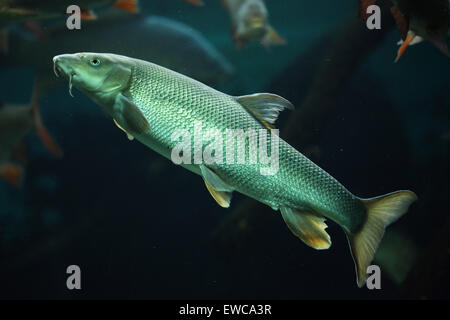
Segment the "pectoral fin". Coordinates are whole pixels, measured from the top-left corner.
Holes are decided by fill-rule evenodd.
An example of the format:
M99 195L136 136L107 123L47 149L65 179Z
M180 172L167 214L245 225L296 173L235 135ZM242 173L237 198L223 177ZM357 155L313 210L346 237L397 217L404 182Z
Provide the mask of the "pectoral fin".
M131 132L131 134L135 133L139 135L144 133L150 130L150 126L147 120L137 105L132 101L128 98L121 94L118 97L118 102L121 106L121 115L123 118L125 127Z
M208 190L212 196L221 207L228 208L230 205L232 196L233 188L225 182L211 169L203 165L200 165L201 172Z
M319 250L328 249L331 245L331 240L329 234L324 230L328 227L325 223L325 218L316 215L307 211L303 211L296 209L285 207L281 207L280 210L284 220L292 232L306 244L311 247Z
M122 127L120 125L114 118L113 120L116 126L126 134L128 139L131 141L134 140L134 137L130 134Z
M279 96L274 94L264 93L256 93L258 94L247 95L234 98L255 117L262 124L269 129L273 129L280 112L286 109L294 110L294 106L287 100Z

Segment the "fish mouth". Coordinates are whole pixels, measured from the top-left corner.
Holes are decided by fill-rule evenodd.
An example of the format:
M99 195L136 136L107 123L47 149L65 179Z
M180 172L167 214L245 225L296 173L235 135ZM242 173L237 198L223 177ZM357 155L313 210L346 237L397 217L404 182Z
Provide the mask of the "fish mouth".
M56 76L56 77L60 77L63 72L62 68L61 68L57 62L54 62L53 70Z
M65 75L69 77L72 77L77 74L72 70L64 70L64 68L60 65L59 61L54 61L54 65L53 70L56 76L59 77L62 75Z
M71 67L69 70L64 70L66 69L62 66L61 65L59 60L57 56L53 59L54 65L53 70L56 76L59 77L62 75L63 75L69 78L69 93L71 97L74 97L72 93L72 89L73 85L72 82L75 75L76 77L76 74Z

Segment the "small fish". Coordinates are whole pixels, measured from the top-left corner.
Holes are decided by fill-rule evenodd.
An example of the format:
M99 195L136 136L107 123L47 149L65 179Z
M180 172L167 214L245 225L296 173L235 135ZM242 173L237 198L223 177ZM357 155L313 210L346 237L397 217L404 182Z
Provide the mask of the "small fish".
M186 0L184 1L193 5L199 6L203 6L204 4L205 3L201 0Z
M243 45L251 41L259 41L263 46L268 47L271 45L281 45L286 44L286 40L279 35L269 23L268 18L268 11L263 0L223 0L225 7L229 10L232 22L232 33L238 49L242 48Z
M403 24L401 30L407 29L407 33L402 32L402 43L397 55L396 62L401 58L408 46L427 40L437 47L441 52L450 57L446 42L446 38L449 34L450 20L450 0L429 0L425 2L417 0L393 0L395 6L392 10L399 26Z
M450 0L392 0L394 5L391 10L393 16L396 22L402 38L395 62L398 62L408 47L426 40L430 42L446 55L450 57L450 53L446 43L446 38L449 34L450 20ZM361 0L361 12L365 12L368 6L376 3L376 0Z
M71 0L0 0L0 23L10 22L19 22L39 20L58 17L62 17L67 15L66 11L69 6L75 4L81 8L81 18L85 20L93 20L97 17L92 10L101 6L110 5L125 11L136 13L139 12L138 4L138 0L80 0L75 2Z
M26 162L24 147L22 143L23 139L31 130L35 129L38 136L48 151L56 157L62 157L62 150L52 138L42 122L40 111L40 106L36 90L34 90L31 105L6 105L0 104L0 177L12 185L18 187L22 184L23 172L23 167L11 161L11 157L15 156L22 162Z
M228 129L261 130L270 145L272 140L270 131L280 112L294 107L289 101L277 95L265 93L236 97L225 94L183 75L152 63L114 54L79 53L58 55L53 58L54 68L59 75L72 78L72 84L102 107L127 134L170 160L173 148L179 143L171 138L175 130L185 130L192 137L195 133L194 124L197 120L204 124L204 128L216 128L224 135ZM290 230L306 244L314 249L328 249L332 243L326 230L325 217L339 224L346 233L355 263L358 285L362 287L367 277L366 270L373 257L387 226L404 214L417 197L412 191L398 191L374 198L364 199L356 197L331 176L283 140L279 139L279 169L274 175L262 175L260 169L267 166L260 163L229 164L217 162L210 164L191 162L195 155L191 153L190 163L181 163L183 167L201 176L209 192L219 205L226 208L230 206L233 191L237 191L280 211ZM202 151L209 144L203 141ZM233 156L239 156L235 148Z

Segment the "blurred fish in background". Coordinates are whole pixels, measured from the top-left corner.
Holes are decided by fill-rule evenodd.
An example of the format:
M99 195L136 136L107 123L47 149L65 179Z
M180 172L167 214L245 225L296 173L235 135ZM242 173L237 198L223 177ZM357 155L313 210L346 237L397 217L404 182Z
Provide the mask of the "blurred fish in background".
M84 23L83 32L67 32L66 26L57 26L48 30L48 40L43 41L38 39L26 37L18 33L11 32L9 38L9 53L0 60L0 65L9 66L24 66L31 67L38 72L38 90L41 95L58 86L58 82L48 70L52 70L52 57L62 52L74 52L82 48L86 51L114 52L118 54L131 55L160 64L213 86L222 84L234 74L234 69L230 63L201 33L185 24L168 18L156 16L147 16L123 14L113 9L99 16L100 20ZM133 36L129 36L129 30L133 30Z
M400 30L402 40L398 59L409 46L426 40L446 54L449 0L268 1L262 0L227 0L73 1L82 8L82 30L67 30L66 0L0 0L0 99L9 102L28 102L32 79L36 79L31 105L2 104L0 108L0 261L0 297L77 298L77 293L65 291L63 275L68 264L77 263L89 274L83 293L85 298L229 298L266 299L357 298L449 298L450 222L448 215L450 185L449 60L429 45L416 47L393 69L390 59ZM355 193L367 196L410 186L421 197L408 214L387 232L373 263L380 265L383 291L359 289L354 285L347 239L337 234L328 255L320 255L293 240L282 220L269 207L237 194L232 211L224 215L202 188L203 184L135 141L130 143L111 121L98 121L102 111L83 95L74 92L77 99L68 99L66 83L53 74L52 57L61 53L100 52L131 56L167 67L234 96L252 92L275 92L299 107L290 115L280 115L280 136L343 183L356 186ZM364 19L369 4L381 7L382 30L369 30L357 14L358 2ZM41 144L55 157L63 155L55 140L64 147L64 161L52 161L45 150L40 157ZM38 96L43 107L46 130L39 115ZM329 220L330 234L339 226ZM41 141L34 138L33 129Z
M402 34L402 39L396 60L397 62L410 44L416 44L424 40L431 42L435 46L443 53L450 57L446 41L446 37L449 35L450 19L450 0L430 0L426 1L414 0L393 0L394 4L392 11Z
M71 0L0 0L0 23L8 22L12 23L53 18L66 16L68 7L75 4L79 6L81 10L81 15L82 19L89 20L96 19L96 14L91 10L108 5L130 12L136 13L139 11L138 6L138 0L79 0L75 2Z
M268 20L269 14L266 6L263 0L222 0L224 5L229 11L232 23L232 35L238 49L242 48L242 46L251 41L259 41L263 46L268 47L272 45L281 45L286 44L286 40L280 36L270 24Z
M20 187L23 179L23 171L22 166L10 161L13 155L20 161L26 163L25 147L23 144L23 139L28 133L34 129L44 145L51 154L58 158L62 157L62 150L53 139L44 125L41 118L40 107L36 90L34 90L31 103L30 105L26 105L0 104L0 177L15 187Z
M393 5L391 9L392 14L396 22L402 38L399 43L400 47L395 62L400 59L408 47L426 40L430 42L446 55L450 57L446 42L446 38L449 34L450 20L450 0L392 0ZM367 19L367 7L377 4L377 0L360 0L361 8L361 14L363 18Z

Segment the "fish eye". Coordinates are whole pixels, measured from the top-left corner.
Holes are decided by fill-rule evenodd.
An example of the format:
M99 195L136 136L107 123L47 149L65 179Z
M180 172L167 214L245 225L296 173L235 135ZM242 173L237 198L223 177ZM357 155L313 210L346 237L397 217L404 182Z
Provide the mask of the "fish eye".
M91 65L96 67L100 65L101 63L100 59L96 58L94 58L90 60L90 63Z

